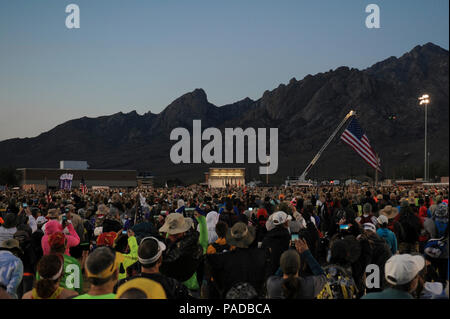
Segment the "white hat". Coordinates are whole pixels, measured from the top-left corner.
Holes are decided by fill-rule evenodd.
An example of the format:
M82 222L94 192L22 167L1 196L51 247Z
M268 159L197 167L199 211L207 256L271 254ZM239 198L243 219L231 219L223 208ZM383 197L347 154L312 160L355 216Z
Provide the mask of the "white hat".
M387 282L393 285L401 285L406 284L412 281L416 276L425 266L425 261L423 257L419 255L401 254L396 255L388 259L385 265L385 275Z
M36 222L38 225L42 225L46 223L47 221L47 219L43 216L39 216L38 218L37 216Z
M363 229L365 230L369 230L376 233L376 226L374 224L370 223L364 223L363 225Z
M284 212L280 211L278 211L271 215L270 217L272 217L272 221L275 226L284 224L287 220L288 221L292 220L292 217Z
M98 236L103 233L103 228L101 225L100 227L96 227L94 230L94 236Z
M384 224L388 224L389 220L388 219L385 215L380 215L377 219L377 220L380 225Z
M440 282L425 282L424 286L424 290L427 292L431 293L433 295L438 296L442 294L444 290L443 284Z

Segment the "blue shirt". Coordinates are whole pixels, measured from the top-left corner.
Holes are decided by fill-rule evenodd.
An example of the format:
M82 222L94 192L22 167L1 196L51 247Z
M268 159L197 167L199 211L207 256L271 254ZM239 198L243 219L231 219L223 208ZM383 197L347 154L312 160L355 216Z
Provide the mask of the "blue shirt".
M18 297L16 293L18 287L21 282L23 275L23 264L21 260L9 251L5 250L0 250L0 282L7 287L7 293L13 297L17 299Z
M365 295L360 299L414 299L411 294L407 293L407 292L392 288L388 288L380 292L374 293L370 293L366 295Z
M380 228L377 230L377 234L381 237L385 239L385 240L388 244L391 250L393 256L394 255L395 255L398 249L397 246L397 240L395 234L390 230L386 228Z

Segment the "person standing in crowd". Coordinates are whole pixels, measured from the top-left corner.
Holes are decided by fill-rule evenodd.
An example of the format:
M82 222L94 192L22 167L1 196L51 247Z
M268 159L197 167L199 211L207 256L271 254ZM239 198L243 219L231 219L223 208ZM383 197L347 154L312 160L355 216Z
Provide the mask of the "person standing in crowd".
M425 267L425 261L423 257L419 255L399 254L391 257L385 264L385 279L390 285L390 287L385 289L381 292L371 293L365 295L360 299L413 299L412 292L416 291L419 279L419 272Z
M264 208L260 208L257 210L256 217L255 225L256 231L256 240L258 244L261 243L262 245L262 242L267 232L266 224L269 217L269 216L266 209Z
M123 260L122 254L115 252L111 247L98 247L89 255L86 261L86 270L89 281L91 285L89 291L85 294L77 296L73 299L113 299L117 296L113 292L115 284L117 284L119 272L119 267Z
M208 235L208 244L212 244L213 243L218 239L218 236L215 229L220 217L218 213L214 211L210 211L206 216L207 227Z
M22 298L23 294L29 291L33 288L33 285L36 269L37 264L39 260L36 255L31 243L31 228L27 225L23 224L18 226L18 231L14 235L14 239L20 242L19 243L22 253L19 254L19 257L22 261L24 269L23 276L21 283L17 291L18 299Z
M305 240L300 239L295 241L295 249L289 249L282 254L280 258L280 264L283 275L282 277L274 276L269 277L267 281L267 297L270 299L278 299L282 298L291 299L314 299L322 290L326 282L325 272L314 258L309 249ZM314 275L311 276L299 276L299 272L301 265L301 260L305 260Z
M110 247L116 251L121 257L122 262L119 266L119 280L123 279L127 277L127 269L138 261L138 246L136 238L133 231L130 228L126 231L119 231L119 233L111 232L103 233L97 237L97 247L106 246Z
M327 281L324 287L317 297L319 299L357 299L361 292L360 292L362 284L358 283L362 280L362 273L361 268L365 267L366 264L363 260L364 267L355 267L355 266L361 258L361 246L354 236L350 235L341 235L331 241L327 260L328 264L323 268L327 277Z
M399 242L399 250L400 254L411 253L419 253L419 237L421 232L422 226L419 217L414 213L407 200L403 200L401 204L400 216L398 221L401 225L404 231L404 236Z
M64 288L64 287L59 285L64 272L64 260L62 256L53 254L44 256L39 262L37 267L38 271L41 275L41 278L37 280L36 287L24 294L22 299L65 299L74 297L79 295L76 291Z
M4 222L0 227L0 243L6 240L14 238L13 237L17 230L16 225L17 227L17 216L13 213L7 213L5 217L4 218Z
M42 229L43 225L47 222L46 218L43 216L39 216L36 221L37 223L37 231L33 232L31 237L32 245L35 251L35 253L37 260L40 260L43 255L42 245L41 244L42 238L44 235L44 233Z
M383 279L384 271L384 266L386 262L391 256L392 254L388 244L384 239L377 235L377 231L375 226L371 223L367 223L363 225L364 231L357 239L366 250L367 254L370 258L363 266L364 272L368 264L377 265L380 270L380 275ZM384 287L384 282L380 282L380 288L366 288L366 293L371 292L376 292L381 291Z
M395 255L397 253L398 249L397 239L395 235L392 231L388 229L388 222L389 222L388 218L384 215L380 214L380 215L377 219L379 227L377 230L377 234L386 241L387 245L388 244L391 251L392 255Z
M226 223L220 221L216 224L215 229L215 231L218 237L216 241L208 246L207 253L207 254L211 254L222 253L228 251L233 250L235 247L228 244L226 239L226 235L228 230L228 227Z
M270 216L268 221L266 225L273 225L272 229L268 231L263 240L261 248L268 248L270 252L271 258L271 264L270 273L273 274L278 270L280 263L280 258L283 252L287 250L289 247L290 242L289 223L292 218L284 212L280 211L274 213Z
M117 285L119 288L127 282L137 278L145 278L150 279L161 284L168 299L179 299L177 300L187 299L190 297L187 289L183 284L172 278L162 275L159 270L162 264L163 257L163 253L166 249L166 245L154 237L145 237L139 245L138 256L141 267L141 273L138 275L120 280Z
M57 232L63 232L67 238L67 242L65 254L70 256L70 248L76 246L80 243L80 239L74 228L70 220L63 219L62 224L56 220L52 220L48 221L45 225L45 233L41 241L44 256L50 254L50 248L48 240L49 236Z
M239 218L234 211L232 201L229 199L227 199L225 206L223 210L220 214L219 220L225 222L228 226L230 229L235 223L239 222Z
M236 247L234 250L220 254L213 254L207 255L207 262L211 270L211 274L214 279L214 285L223 299L229 290L236 284L241 283L248 283L258 292L258 296L262 298L264 295L264 285L271 272L270 253L268 249L259 248L255 247L255 229L241 222L237 222L232 228L228 230L226 238L227 243Z
M360 225L362 225L366 223L371 223L376 226L377 224L377 218L373 215L372 211L372 207L374 207L369 203L368 202L363 205L363 215L359 217L358 217L354 220Z
M80 295L83 291L83 279L80 262L75 258L71 256L65 254L67 243L67 239L65 235L61 232L56 232L49 236L48 240L50 248L50 255L61 255L63 259L64 265L59 284L61 287L69 289L75 291ZM41 275L38 270L36 276L36 280L40 279Z
M22 280L23 276L23 264L21 260L18 255L22 253L19 243L16 239L7 239L0 243L0 284L4 286L8 294L14 299L18 299L17 290Z
M82 247L80 246L84 241L84 230L83 219L77 214L75 206L71 204L65 206L65 212L62 216L64 219L64 215L68 221L69 219L71 223L80 240L79 244L70 248L70 252L71 256L72 256L80 260L81 260L82 254Z
M202 261L203 249L199 242L200 233L192 228L192 219L183 217L180 213L170 213L167 217L164 224L158 231L166 235L165 243L167 247L163 254L163 260L160 269L161 273L182 282L189 280L196 272L199 265Z
M364 208L364 206L367 203L369 203L371 208L371 211L378 211L377 203L375 201L374 196L373 196L371 191L369 190L367 190L365 194L366 195L365 198L362 199L361 203Z

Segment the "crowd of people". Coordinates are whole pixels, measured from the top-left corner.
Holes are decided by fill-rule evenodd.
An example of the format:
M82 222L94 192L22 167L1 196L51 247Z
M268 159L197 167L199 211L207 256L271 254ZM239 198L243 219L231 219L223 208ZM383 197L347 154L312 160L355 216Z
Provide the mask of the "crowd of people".
M229 187L222 189L210 189L197 184L188 187L158 188L150 187L132 189L42 192L30 190L5 190L0 193L0 298L23 299L265 299L434 299L448 298L448 187L399 186L379 187L346 186L306 187Z

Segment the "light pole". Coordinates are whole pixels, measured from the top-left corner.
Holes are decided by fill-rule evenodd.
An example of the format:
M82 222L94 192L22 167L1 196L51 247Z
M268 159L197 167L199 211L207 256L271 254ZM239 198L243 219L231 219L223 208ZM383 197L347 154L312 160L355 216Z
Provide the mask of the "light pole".
M420 105L424 105L425 113L425 145L424 174L424 181L428 181L428 163L429 153L427 150L427 107L430 102L430 98L428 94L425 94L420 97L419 96Z

